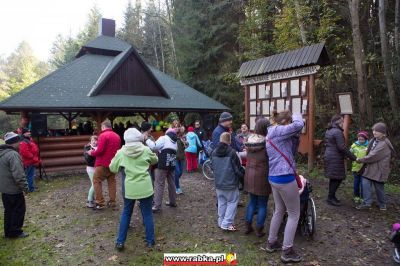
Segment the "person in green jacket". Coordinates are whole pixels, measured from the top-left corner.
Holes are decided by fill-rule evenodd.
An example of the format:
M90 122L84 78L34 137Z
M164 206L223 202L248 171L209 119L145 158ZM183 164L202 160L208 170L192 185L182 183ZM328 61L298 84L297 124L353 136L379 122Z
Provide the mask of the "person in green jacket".
M125 144L116 154L112 160L109 167L111 172L115 173L120 172L122 179L122 191L124 202L124 208L121 217L118 236L116 242L116 249L120 251L124 250L124 244L126 240L129 225L133 211L134 205L137 199L140 203L140 207L145 228L147 247L153 247L155 243L154 238L154 224L152 210L153 187L148 170L150 165L155 165L158 161L156 154L151 151L150 148L143 144L143 136L136 128L129 128L124 133Z
M362 173L360 172L363 166L364 165L355 161L352 164L352 171L354 178L354 187L353 185L354 193L354 199L353 197L354 202L358 204L362 203ZM368 132L364 131L360 131L357 136L357 140L356 142L352 144L350 151L358 158L356 159L360 159L366 156L369 142L368 141Z

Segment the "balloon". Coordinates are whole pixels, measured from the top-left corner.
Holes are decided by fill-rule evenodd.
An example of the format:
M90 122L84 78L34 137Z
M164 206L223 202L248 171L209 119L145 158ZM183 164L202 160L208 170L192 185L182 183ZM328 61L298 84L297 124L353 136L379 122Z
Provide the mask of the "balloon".
M159 131L161 131L161 126L157 125L156 128L157 133Z
M164 121L159 121L159 125L162 126L164 125Z

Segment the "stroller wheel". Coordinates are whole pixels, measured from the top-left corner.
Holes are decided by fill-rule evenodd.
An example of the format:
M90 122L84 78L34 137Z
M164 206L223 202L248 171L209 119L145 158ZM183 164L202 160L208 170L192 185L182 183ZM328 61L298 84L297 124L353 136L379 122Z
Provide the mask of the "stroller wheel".
M315 232L316 220L316 210L314 201L312 197L310 197L307 202L307 207L306 205L305 213L301 222L301 231L303 235L304 236L308 237L312 237Z

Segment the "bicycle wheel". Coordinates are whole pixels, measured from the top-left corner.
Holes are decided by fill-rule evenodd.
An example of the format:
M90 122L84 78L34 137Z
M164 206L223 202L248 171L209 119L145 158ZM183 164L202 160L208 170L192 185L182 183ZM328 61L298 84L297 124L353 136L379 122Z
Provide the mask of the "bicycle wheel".
M212 169L211 164L211 160L209 159L207 160L203 163L202 170L204 177L209 180L214 180L213 170Z

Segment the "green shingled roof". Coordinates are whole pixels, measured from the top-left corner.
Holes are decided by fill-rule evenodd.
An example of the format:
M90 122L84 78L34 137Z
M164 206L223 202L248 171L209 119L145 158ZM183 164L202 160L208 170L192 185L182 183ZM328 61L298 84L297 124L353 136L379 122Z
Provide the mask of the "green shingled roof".
M115 56L88 53L81 50L77 59L62 67L21 91L0 103L0 110L11 111L20 111L24 110L35 111L67 111L114 110L144 110L205 111L221 111L229 108L183 83L152 67L144 65L149 73L161 87L169 98L159 96L109 95L96 94L115 71L127 57L127 54L134 53L143 62L131 45L116 38L100 36L82 47L90 47L106 51L121 51Z

